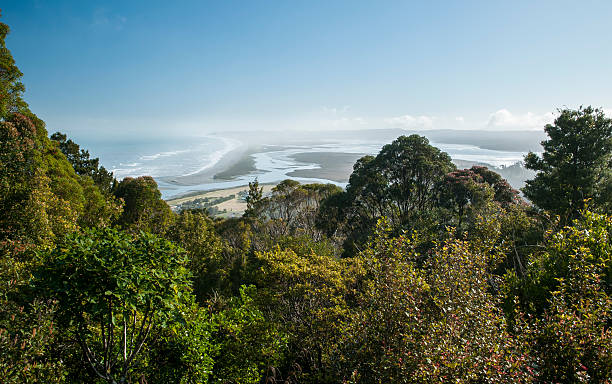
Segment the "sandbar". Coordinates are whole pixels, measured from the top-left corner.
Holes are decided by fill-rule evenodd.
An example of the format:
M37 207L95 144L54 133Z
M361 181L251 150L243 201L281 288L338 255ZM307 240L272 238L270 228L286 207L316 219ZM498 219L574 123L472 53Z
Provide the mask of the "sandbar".
M254 160L252 154L264 151L261 147L249 147L240 154L240 158L224 169L221 170L214 174L213 179L218 180L233 180L238 177L257 171Z
M308 164L318 164L321 168L304 170L297 170L287 174L289 176L296 177L325 179L343 183L347 182L353 170L353 167L356 161L366 154L350 153L324 152L305 152L292 155L291 158L298 162Z
M194 174L181 176L163 177L159 177L158 179L168 184L181 185L197 185L215 181L215 175L233 166L244 159L246 155L250 153L249 148L245 145L241 145L225 155L215 164L211 167Z

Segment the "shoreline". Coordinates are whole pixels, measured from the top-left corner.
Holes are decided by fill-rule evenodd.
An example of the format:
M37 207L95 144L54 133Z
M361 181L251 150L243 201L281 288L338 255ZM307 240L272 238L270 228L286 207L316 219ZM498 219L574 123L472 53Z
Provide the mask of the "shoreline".
M210 167L194 174L178 176L166 176L158 177L157 179L167 184L181 186L197 185L209 182L214 182L214 176L218 173L230 167L244 158L245 154L250 148L246 145L242 143L235 148L231 150L223 156L214 164Z
M199 199L208 201L218 199L222 201L211 204L207 208L214 208L218 213L211 215L214 217L223 217L227 218L234 217L240 217L244 212L247 205L241 196L243 192L248 194L248 185L205 191L192 192L181 196L175 197L165 200L171 209L175 210L183 204L195 201ZM277 184L263 184L259 186L263 189L264 195L269 193Z

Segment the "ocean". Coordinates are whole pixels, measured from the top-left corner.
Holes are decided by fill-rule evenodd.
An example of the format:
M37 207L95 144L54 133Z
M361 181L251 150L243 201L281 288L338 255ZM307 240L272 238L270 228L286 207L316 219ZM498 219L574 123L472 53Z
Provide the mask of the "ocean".
M148 175L155 177L163 177L196 174L212 167L227 154L238 147L240 143L233 139L214 136L201 136L203 137L183 138L145 139L113 141L100 141L91 143L89 147L92 157L99 157L102 165L113 172L118 179Z

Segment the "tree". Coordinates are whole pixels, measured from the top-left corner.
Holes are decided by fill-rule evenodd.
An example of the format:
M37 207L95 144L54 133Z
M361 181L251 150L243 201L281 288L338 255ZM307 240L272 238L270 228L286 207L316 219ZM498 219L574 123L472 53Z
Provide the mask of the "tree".
M146 366L142 365L144 373L140 379L140 383L157 384L178 383L182 384L205 383L210 382L211 371L220 349L213 337L218 327L212 314L206 309L193 304L190 306L185 304L181 310L181 315L178 320L168 326L156 327L143 351L147 356L142 359L146 361Z
M80 225L106 225L120 209L115 201L102 198L99 192L89 188L89 183L78 176L66 158L48 138L44 122L31 112L21 97L25 89L20 80L22 75L4 41L10 29L0 22L0 208L3 214L0 218L0 240L8 238L20 241L47 245L56 238L76 229Z
M346 192L346 197L334 196L333 201L342 205L338 207L330 207L329 201L322 204L327 208L343 214L347 239L344 245L346 255L355 254L361 249L372 233L378 219L384 216L388 218L394 230L420 228L434 225L438 221L434 218L437 201L437 186L446 174L455 169L448 154L430 145L428 139L422 136L412 135L408 137L402 136L384 147L376 157L366 156L358 160L350 177ZM333 232L332 228L327 227L326 232Z
M21 81L22 73L17 67L13 58L10 52L7 48L5 42L6 37L10 31L9 27L5 23L0 23L0 121L4 121L10 114L17 112L24 112L27 108L27 104L23 101L22 97L25 87Z
M223 249L223 243L221 238L216 234L213 222L205 213L194 211L184 210L178 214L175 221L167 232L166 237L187 251L188 255L188 260L187 267L191 271L193 280L194 292L200 303L215 289L218 289L216 278Z
M209 302L209 307L215 310L214 319L218 327L213 336L213 342L218 348L215 358L215 362L210 383L250 383L254 384L262 382L269 367L275 367L279 365L286 350L286 337L278 332L278 325L274 322L266 319L263 312L256 306L255 299L258 292L254 286L241 286L239 296L235 296L226 301L216 297Z
M62 361L52 354L49 347L56 331L53 322L53 306L39 301L34 301L28 309L23 306L15 307L16 302L0 298L0 356L0 380L4 383L11 384L26 383L62 383L65 379L66 370Z
M483 166L478 166L474 165L470 170L481 177L483 181L493 188L494 193L493 200L505 207L511 204L517 204L522 202L518 191L511 187L511 185L499 174Z
M459 231L463 231L462 224L469 210L472 216L476 213L482 211L490 203L496 204L502 208L508 208L512 205L521 205L522 200L520 198L517 191L512 188L507 181L495 172L481 166L473 166L473 168L453 171L447 174L439 185L439 195L438 197L440 206L449 209L456 220L450 220L448 224L456 227Z
M523 190L525 196L541 209L547 210L563 217L563 222L570 222L579 215L585 200L592 199L597 204L603 205L611 203L612 197L607 193L611 182L612 156L612 120L606 117L601 109L595 109L589 106L585 108L581 107L577 110L563 109L553 123L546 125L545 131L550 138L542 142L544 151L541 157L531 152L525 158L525 166L538 172L533 180L528 180Z
M340 239L345 231L344 226L345 222L346 212L350 205L349 195L341 189L339 190L331 194L321 201L320 205L315 218L315 226L324 233L327 237Z
M36 130L33 124L23 115L13 114L4 121L0 122L0 209L3 213L0 217L0 239L26 236L34 231L28 231L28 223L23 220L24 215L33 187L32 179L36 176L37 155L35 138Z
M56 319L64 329L71 329L82 352L83 364L94 372L96 376L110 383L124 383L139 373L133 371L143 357L141 352L153 329L171 326L180 320L184 304L190 305L190 277L185 265L187 261L184 253L168 241L143 233L134 238L127 234L113 229L91 229L68 237L54 249L42 253L43 265L35 274L34 287L40 290L44 296L57 301Z
M65 156L47 139L43 121L15 112L0 123L0 201L0 207L4 213L0 219L0 239L5 238L42 245L77 229L79 225L107 225L120 209L116 201L104 198L96 188L90 188L94 182L77 176Z
M117 181L114 177L112 172L107 171L104 167L99 165L99 158L90 158L89 151L81 149L79 145L60 132L55 132L50 138L58 143L60 149L67 159L71 164L78 175L90 177L102 192L106 194L110 194L116 185Z
M28 383L64 383L66 372L66 363L59 359L52 346L59 332L57 324L53 322L55 307L53 301L36 298L32 298L28 285L31 276L30 272L37 263L35 255L27 248L15 243L0 243L0 301L0 382L9 384Z
M148 231L153 233L162 234L168 229L174 217L173 213L167 203L161 199L161 194L154 179L149 176L143 176L135 178L127 177L118 184L114 194L117 197L124 200L124 209L122 214L119 218L119 224L124 227L135 231L140 230Z
M599 274L600 286L608 295L612 294L612 244L609 240L612 236L612 217L584 210L581 217L575 220L571 226L549 236L544 246L545 250L533 255L525 279L517 280L512 276L512 289L513 295L519 298L523 309L529 313L540 315L548 308L553 292L557 292L562 282L572 278L574 270L571 266L580 260L581 265L600 268Z
M280 330L287 338L287 355L284 363L279 370L286 374L295 366L300 366L302 373L299 382L308 382L317 383L342 381L338 375L332 357L340 339L342 330L338 325L348 320L351 316L348 303L353 297L355 288L361 275L361 269L359 264L350 259L339 259L315 244L310 247L304 247L305 239L297 239L291 247L278 247L266 252L256 252L255 257L258 265L254 280L259 287L256 301L264 313L279 326Z
M322 201L328 197L341 191L338 186L331 184L301 184L294 180L284 180L272 189L272 193L267 197L261 200L259 207L260 214L269 220L260 224L258 229L268 234L272 243L277 238L281 236L301 234L306 234L316 239L321 239L321 233L316 230L315 223L318 209Z
M263 196L263 187L260 187L257 178L253 182L249 182L249 191L245 199L247 207L244 213L244 217L254 218L258 216L262 198Z
M457 219L456 221L451 221L451 223L461 230L462 223L468 209L482 205L488 201L492 200L493 194L493 190L488 184L484 182L483 178L472 170L465 169L451 172L445 176L440 186L440 205L449 209Z

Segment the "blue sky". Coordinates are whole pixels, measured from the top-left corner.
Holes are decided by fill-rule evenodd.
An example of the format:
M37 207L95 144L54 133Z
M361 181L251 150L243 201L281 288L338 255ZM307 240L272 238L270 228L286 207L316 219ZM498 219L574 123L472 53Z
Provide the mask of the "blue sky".
M555 108L590 105L612 109L612 1L294 1L57 1L3 0L2 19L12 30L7 43L24 75L26 98L34 112L46 121L51 132L60 130L79 137L85 135L195 134L214 131L250 129L333 129L402 127L420 129L442 128L515 129L536 129L550 119Z

